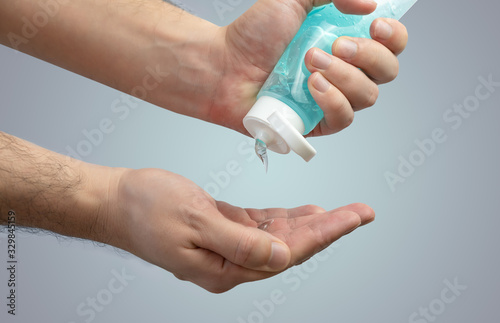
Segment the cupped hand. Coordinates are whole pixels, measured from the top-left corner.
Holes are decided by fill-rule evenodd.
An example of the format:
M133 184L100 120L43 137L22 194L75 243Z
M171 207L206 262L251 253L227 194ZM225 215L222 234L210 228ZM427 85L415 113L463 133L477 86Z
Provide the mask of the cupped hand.
M326 4L332 1L320 0L260 0L246 12L231 24L221 29L219 34L223 41L215 42L224 46L223 57L219 59L222 76L213 101L209 109L209 116L205 119L247 134L242 123L243 118L254 103L258 92L287 46L295 35L312 7ZM313 97L324 112L324 118L310 134L314 136L331 134L340 131L351 123L354 117L354 112L373 105L378 97L378 84L392 81L398 74L399 64L396 56L404 50L408 37L406 29L400 22L392 19L380 18L373 22L370 32L373 39L341 37L332 44L332 56L316 48L309 50L305 58L306 67L313 73L308 80L308 87ZM360 0L333 0L339 10L352 14L368 14L376 8L376 4Z
M268 278L306 260L344 235L374 219L374 211L364 204L352 204L329 212L317 206L308 205L292 209L245 209L212 199L206 192L192 182L178 175L160 169L144 169L139 170L127 170L120 174L111 190L111 211L109 220L116 233L110 243L134 254L173 273L179 279L188 280L212 292L218 293L226 291L241 283Z

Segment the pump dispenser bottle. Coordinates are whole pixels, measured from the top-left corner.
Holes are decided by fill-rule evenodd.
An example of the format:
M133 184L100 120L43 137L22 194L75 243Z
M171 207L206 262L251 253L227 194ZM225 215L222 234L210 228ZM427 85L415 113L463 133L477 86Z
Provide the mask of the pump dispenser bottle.
M285 51L258 94L256 103L244 118L243 122L245 127L256 140L256 152L267 167L267 157L266 148L281 154L287 154L292 150L307 161L311 160L317 152L304 138L320 121L324 117L323 112L313 99L308 89L307 80L311 74L305 66L304 59L306 52L313 47L317 47L331 54L331 48L334 41L341 36L361 37L370 38L370 26L375 19L381 17L400 19L413 5L418 0L376 0L378 5L375 11L368 15L347 15L340 12L334 5L330 4L315 8L310 12L296 35Z

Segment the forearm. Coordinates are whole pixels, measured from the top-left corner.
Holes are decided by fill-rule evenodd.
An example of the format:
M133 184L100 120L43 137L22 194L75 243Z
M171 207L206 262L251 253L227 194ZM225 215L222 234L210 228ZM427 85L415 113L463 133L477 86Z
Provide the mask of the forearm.
M160 0L41 0L17 0L0 2L0 43L18 50L152 103L177 112L206 120L208 102L212 96L220 74L220 70L212 66L213 58L220 58L220 53L214 53L212 41L219 28Z
M21 226L45 229L65 235L104 242L108 242L109 238L113 236L113 226L108 220L109 207L108 203L113 198L108 195L113 173L120 170L88 164L50 151L0 131L0 224L6 225L8 212L12 209L16 214L16 225Z

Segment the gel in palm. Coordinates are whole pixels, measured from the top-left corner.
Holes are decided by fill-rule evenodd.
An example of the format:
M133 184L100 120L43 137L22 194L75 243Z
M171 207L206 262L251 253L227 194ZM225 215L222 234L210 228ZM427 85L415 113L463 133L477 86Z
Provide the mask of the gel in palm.
M245 117L243 121L246 128L256 140L256 151L261 159L266 147L275 152L285 154L292 150L308 161L314 157L316 153L315 149L307 142L303 136L309 133L320 121L324 116L323 112L313 99L309 91L307 81L311 74L305 66L304 59L306 52L313 47L317 47L330 54L333 42L340 36L363 37L370 38L370 26L375 19L381 17L400 19L412 6L418 0L377 0L377 8L373 13L364 16L343 14L332 4L325 5L314 9L310 12L296 35L283 54L257 96L257 101Z

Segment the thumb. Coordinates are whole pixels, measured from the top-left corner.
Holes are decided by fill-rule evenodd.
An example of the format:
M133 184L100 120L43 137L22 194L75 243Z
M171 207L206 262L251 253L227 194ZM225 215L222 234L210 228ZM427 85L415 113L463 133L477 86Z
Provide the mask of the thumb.
M219 216L213 216L207 225L203 238L204 246L199 246L210 250L220 255L229 261L240 266L255 270L272 272L281 271L287 268L290 262L291 254L289 247L281 240L266 232L256 228L248 227Z

